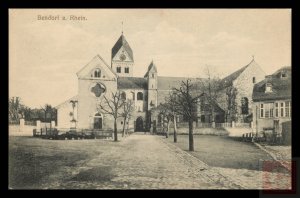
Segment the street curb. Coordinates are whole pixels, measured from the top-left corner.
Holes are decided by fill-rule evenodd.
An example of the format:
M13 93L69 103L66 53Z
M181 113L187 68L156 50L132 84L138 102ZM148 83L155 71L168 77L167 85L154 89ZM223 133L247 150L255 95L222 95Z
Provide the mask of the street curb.
M289 171L291 171L289 166L288 166L281 161L283 160L278 160L275 154L269 151L261 145L255 142L253 142L254 144L255 145L262 150L271 156L273 159L274 160L279 163L280 163L280 165L287 169Z

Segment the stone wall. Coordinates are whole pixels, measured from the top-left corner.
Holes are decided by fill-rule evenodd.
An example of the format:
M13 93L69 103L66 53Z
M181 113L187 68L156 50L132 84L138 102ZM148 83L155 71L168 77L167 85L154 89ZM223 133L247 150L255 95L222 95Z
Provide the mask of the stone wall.
M259 82L263 80L265 76L265 72L261 69L259 65L254 62L253 61L233 83L234 86L237 90L237 94L236 101L238 106L237 111L238 109L238 114L241 115L241 99L244 97L248 98L249 115L250 114L252 113L252 105L251 107L252 100L252 96L254 84ZM238 121L242 122L241 117L240 115ZM253 77L255 77L255 83L253 83Z

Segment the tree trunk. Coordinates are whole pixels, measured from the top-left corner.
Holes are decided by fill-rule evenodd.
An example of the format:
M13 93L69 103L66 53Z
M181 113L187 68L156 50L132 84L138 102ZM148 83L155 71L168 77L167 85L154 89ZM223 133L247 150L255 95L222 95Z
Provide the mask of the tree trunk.
M114 141L118 141L117 134L117 120L115 117L114 122Z
M165 132L165 121L163 116L162 121L162 131Z
M193 134L193 119L190 118L189 121L189 151L194 151L194 147Z
M169 120L167 121L167 125L166 138L170 137L169 136L169 124L170 124Z
M214 105L211 106L212 112L211 111L212 118L212 122L215 122L215 116Z
M176 116L173 117L174 129L174 143L178 142L177 141L177 129Z
M125 135L125 131L126 123L126 118L125 116L123 122L123 126L122 137L126 136Z

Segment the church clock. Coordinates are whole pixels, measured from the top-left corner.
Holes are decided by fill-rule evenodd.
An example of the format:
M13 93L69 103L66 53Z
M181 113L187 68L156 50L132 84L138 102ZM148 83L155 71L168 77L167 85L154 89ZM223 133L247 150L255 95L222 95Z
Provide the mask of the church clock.
M126 59L126 56L123 54L120 55L120 60L123 61Z

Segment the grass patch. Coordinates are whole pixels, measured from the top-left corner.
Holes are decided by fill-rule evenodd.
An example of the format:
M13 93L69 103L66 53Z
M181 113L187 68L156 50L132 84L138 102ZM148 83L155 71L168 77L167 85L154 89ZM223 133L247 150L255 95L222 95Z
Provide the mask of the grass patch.
M241 169L260 170L260 160L272 160L271 156L266 153L258 148L250 142L240 142L233 140L229 137L224 136L204 135L194 135L194 147L195 151L189 153L211 166L217 167ZM167 141L172 143L182 149L188 152L188 135L178 135L177 143L173 143L173 136L170 136Z

